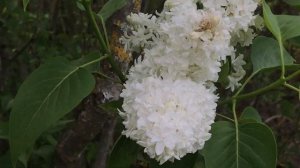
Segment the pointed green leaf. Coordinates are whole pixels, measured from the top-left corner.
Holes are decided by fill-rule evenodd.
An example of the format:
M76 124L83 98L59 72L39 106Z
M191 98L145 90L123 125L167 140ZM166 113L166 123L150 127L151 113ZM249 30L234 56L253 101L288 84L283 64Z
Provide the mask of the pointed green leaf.
M263 0L262 4L263 6L263 15L265 23L265 24L267 27L269 29L279 42L282 41L281 33L279 25L276 17L272 12L270 8L266 3L265 0Z
M271 68L276 67L281 65L280 52L280 50L279 45L277 41L271 38L262 36L257 36L253 42L253 44L251 50L251 59L253 66L253 71L256 72L267 68ZM284 54L285 64L288 65L292 65L294 61L294 59L289 54L286 50L284 50Z
M227 59L226 63L223 64L221 68L221 71L219 73L219 77L218 82L224 86L227 87L229 82L228 75L229 77L230 69L230 61L228 60Z
M93 90L95 83L93 76L86 70L79 66L75 66L64 60L54 60L42 66L33 72L25 81L20 88L16 96L10 118L10 145L12 161L14 165L20 156L25 153L29 153L38 137L46 130L79 104L82 99L84 98Z
M240 117L240 120L252 120L259 123L262 123L262 121L261 117L256 109L250 106L248 107L246 107Z
M117 11L124 7L126 5L128 1L124 0L109 0L103 7L97 15L103 18L104 22L105 21L112 15Z
M281 72L281 77L284 77L286 72L285 69L285 65L287 64L285 58L286 52L285 54L285 49L283 45L283 41L282 34L277 18L272 12L270 8L266 3L265 0L263 0L262 5L263 3L263 14L265 23L268 29L270 30L277 40L279 45L280 60Z
M203 154L205 159L206 168L218 168L222 167L227 168L276 168L276 162L277 152L275 139L273 134L271 130L266 125L258 123L250 123L240 124L237 131L234 124L230 122L225 122L224 121L213 124L212 129L212 136L210 140L206 142L205 146L203 150Z
M28 5L30 0L23 0L23 6L25 12Z
M137 159L139 149L140 149L139 145L135 142L124 136L122 136L116 143L110 156L108 166L109 164L108 168L129 168L134 164Z
M120 108L121 109L122 109L123 99L119 99L119 100L112 101L107 103L102 103L104 104L99 105L99 107L107 112L113 112L118 113Z
M290 39L295 37L300 36L300 16L286 15L277 15L276 17L279 25L280 27L281 32L283 40L285 40ZM300 3L300 0L299 1Z

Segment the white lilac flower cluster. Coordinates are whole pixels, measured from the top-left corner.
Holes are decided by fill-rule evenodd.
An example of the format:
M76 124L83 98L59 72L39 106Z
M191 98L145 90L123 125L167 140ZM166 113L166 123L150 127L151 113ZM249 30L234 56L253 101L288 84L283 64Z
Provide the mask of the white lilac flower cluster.
M145 152L152 158L157 159L161 164L169 160L179 159L188 153L193 153L203 148L204 144L210 137L211 124L214 122L218 97L215 93L216 89L213 83L219 79L218 74L221 70L222 62L226 61L226 56L231 56L232 66L234 71L229 77L230 83L229 87L233 89L238 86L245 73L242 67L245 63L241 54L236 58L235 45L245 46L251 44L254 34L251 26L255 26L256 17L254 12L258 4L257 0L202 0L203 8L198 9L196 0L167 0L161 13L154 15L141 13L128 16L131 27L121 40L128 52L137 52L142 54L129 72L128 79L121 95L124 99L123 108L124 112L119 112L124 119L125 129L122 133L132 139L145 148Z

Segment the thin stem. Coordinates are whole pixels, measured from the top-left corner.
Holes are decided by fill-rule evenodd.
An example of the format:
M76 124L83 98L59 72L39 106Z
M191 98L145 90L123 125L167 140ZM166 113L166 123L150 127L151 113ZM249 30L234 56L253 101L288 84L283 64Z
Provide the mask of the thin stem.
M286 81L290 80L300 75L300 70L297 71L290 75L286 77Z
M299 93L300 93L300 89L297 88L287 83L285 83L284 86Z
M100 16L101 24L103 29L106 42L107 46L110 46L107 34L107 30L106 27L105 22L102 16ZM111 53L110 48L110 47L108 47L108 48Z
M217 117L218 116L222 118L226 119L230 121L235 122L234 120L224 115L217 113Z
M236 111L236 104L237 102L235 98L233 101L232 109L234 118L235 127L236 137L236 150L237 154L236 152L237 167L239 167L239 162L238 160L239 156L239 152L238 154L239 150L239 131L238 126L239 128L238 121Z
M259 95L265 93L278 87L282 85L284 85L282 84L286 81L282 79L280 79L271 84L265 87L252 92L240 95L236 97L236 99L241 100L241 99L245 99Z
M99 29L95 18L91 7L91 1L87 2L86 0L82 0L84 1L82 2L87 12L87 15L89 19L92 24L93 29L100 44L101 51L104 52L109 53L109 50L107 45L106 44L104 38L103 40L103 35L101 34L100 29Z
M280 52L281 66L281 72L282 70L281 75L281 79L285 79L285 62L284 57L283 44L281 39L282 38L278 39L280 47Z
M234 96L235 97L239 95L244 89L245 87L250 81L257 73L258 72L255 72L251 74L246 80L236 93Z
M284 83L300 75L300 70L299 70L288 76L284 79L279 79L276 81L272 83L267 86L252 92L240 95L236 95L231 98L224 101L219 104L225 104L233 101L234 99L239 100L246 99L257 96L258 95L265 93L271 90L273 90L278 87L284 85Z
M98 40L100 43L100 47L101 51L107 53L108 55L108 60L111 65L111 66L113 70L118 76L123 83L126 81L126 78L118 66L114 59L112 54L111 53L110 49L107 45L104 39L96 22L96 20L94 16L93 12L91 8L91 1L87 2L88 1L84 0L83 3L87 12L89 20L93 23L92 24L93 28L96 34L96 36Z
M109 57L107 56L103 56L97 59L92 61L80 66L80 68L84 68L92 64L96 63L105 59Z
M118 81L108 76L103 73L99 72L93 72L93 74L95 74L101 77L103 77L107 79L116 83L120 83L121 85L121 81Z
M113 70L118 76L122 83L125 83L126 82L126 78L122 72L119 68L116 62L115 62L113 57L111 56L113 55L109 55L108 60L110 63Z

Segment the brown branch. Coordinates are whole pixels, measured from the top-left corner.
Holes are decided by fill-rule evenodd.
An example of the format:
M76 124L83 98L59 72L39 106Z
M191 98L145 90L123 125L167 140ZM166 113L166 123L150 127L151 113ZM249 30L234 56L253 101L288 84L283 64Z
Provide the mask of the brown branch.
M93 93L87 98L83 102L77 110L79 110L79 115L73 126L63 134L56 148L56 153L55 168L83 168L87 167L85 157L85 149L87 145L98 137L100 138L99 142L100 146L97 153L95 161L93 164L93 168L106 168L107 163L107 159L114 141L115 128L117 119L115 113L109 113L102 110L98 107L100 104L112 100L117 100L123 86L108 80L97 80L97 85ZM132 0L122 9L115 13L110 19L107 26L110 31L110 46L114 55L117 56L116 58L123 67L122 71L126 73L130 60L119 41L120 36L124 33L120 29L126 22L126 16L133 11L139 11L141 6L141 0ZM103 62L101 66L104 73L111 78L116 78L114 74L111 73L111 68L107 62ZM107 97L104 97L104 92L113 96L108 101Z
M80 112L77 120L72 127L63 134L57 146L56 150L57 156L55 166L55 168L86 168L85 153L85 149L88 144L95 139L96 136L104 130L106 122L111 120L115 118L114 113L109 114L98 107L98 106L104 98L102 92L105 87L110 85L104 80L98 80L97 85L94 91L90 96L86 98L78 109Z
M101 144L98 150L96 157L96 159L93 165L93 168L106 168L108 155L110 152L110 150L114 143L114 139L115 129L117 123L117 119L116 118L112 118L114 119L109 120L105 123L103 131L100 137L100 141L99 143Z

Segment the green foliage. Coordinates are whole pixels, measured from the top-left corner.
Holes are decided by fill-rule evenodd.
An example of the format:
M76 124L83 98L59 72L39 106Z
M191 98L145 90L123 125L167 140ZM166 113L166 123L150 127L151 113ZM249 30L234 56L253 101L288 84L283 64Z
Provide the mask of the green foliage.
M228 60L221 68L221 70L219 74L219 77L218 82L222 84L222 86L226 86L224 87L228 86L229 81L228 76L230 73L230 64Z
M277 19L275 15L274 16L270 8L266 3L265 0L263 0L262 5L263 3L263 15L265 23L268 29L269 29L279 42L280 44L282 40L281 33L281 32Z
M279 45L277 41L271 38L262 36L259 36L254 39L251 50L251 61L253 65L253 72L256 73L264 69L270 68L277 67L281 65L280 53L280 49ZM284 49L284 53L285 65L289 65L293 64L294 60L292 56L285 50Z
M125 0L109 0L103 7L99 12L97 15L100 17L102 17L105 22L113 13L114 13L118 10L125 6L127 3L127 1Z
M283 1L289 4L289 5L296 6L300 6L300 1L298 0L285 0Z
M300 24L300 16L286 15L276 15L276 18L280 28L281 33L283 40L285 40L300 36L300 28L299 30Z
M23 0L23 5L24 11L25 11L28 5L30 0Z
M3 167L4 168L13 168L12 163L11 165L10 154L8 151L5 155L1 156L0 157L1 168Z
M254 108L250 106L248 107L246 107L240 117L240 120L250 120L260 123L262 123L262 120L257 110Z
M73 109L85 97L93 90L95 83L93 76L86 70L82 68L86 65L74 66L63 60L54 60L42 66L32 73L21 86L15 99L10 119L10 143L12 159L13 164L15 165L19 157L23 154L29 152L32 148L37 138L48 128Z
M0 139L8 139L9 129L9 123L7 122L0 122Z
M229 122L216 122L212 127L212 136L210 140L206 142L205 146L203 150L203 154L205 159L206 168L217 168L222 167L227 168L231 167L236 168L276 168L276 143L273 135L271 130L265 125L258 123L243 123L239 125L238 130L236 130L235 125Z
M120 168L124 167L128 168L135 163L136 160L138 155L138 152L140 148L137 143L129 139L124 136L121 136L115 145L109 159L108 168Z
M193 168L205 168L205 161L203 156L199 153L197 157Z
M72 119L67 118L60 122L58 121L73 109L94 89L95 81L91 73L100 74L98 62L107 57L99 57L99 53L106 54L104 50L109 50L105 27L100 30L96 21L101 21L102 25L117 11L126 5L127 0L108 0L96 15L92 10L91 6L87 7L77 1L63 1L67 7L66 11L62 11L50 13L36 12L25 12L30 0L23 0L23 9L19 9L17 1L3 0L0 4L1 13L0 20L0 29L1 37L6 40L0 41L0 54L8 58L0 63L0 72L3 64L9 73L6 77L4 88L10 87L0 95L0 140L9 140L11 150L0 155L0 167L10 168L19 160L25 166L47 168L52 167L54 153L57 143L57 135ZM189 154L181 159L161 165L153 159L145 158L142 148L133 141L123 136L117 141L109 157L109 168L127 168L132 167L141 162L151 168L215 168L224 167L245 168L249 167L262 168L272 168L276 166L277 153L275 140L271 130L264 124L257 110L252 107L246 107L238 120L235 115L235 123L225 122L216 122L212 127L212 137L205 145L204 151L194 154ZM233 98L233 103L235 107L239 94L254 75L261 71L273 69L281 66L285 78L285 70L296 61L286 49L289 49L289 39L300 46L300 17L295 15L274 15L267 3L262 1L264 19L267 27L276 38L259 36L254 40L251 50L251 58L253 73ZM279 113L292 120L297 116L295 111L297 107L291 100L280 102L281 112ZM99 107L108 112L118 113L123 102L122 99L99 105ZM228 75L230 71L230 66L228 62L223 65L218 82L224 87L228 85ZM86 158L90 166L97 153L98 142L87 147ZM162 1L154 0L147 0L144 9L152 13L162 6ZM95 52L95 39L86 32L92 27L102 47L100 52ZM251 96L258 95L269 89L273 89L288 81L278 81L273 86L260 89ZM20 76L15 70L30 72L43 62L47 62L36 70L27 78L27 74ZM79 11L88 12L92 25L83 20ZM79 58L71 62L60 59L51 60L56 54L72 60ZM299 0L283 0L289 4L295 6L300 6ZM26 79L20 88L14 100L15 91L26 77ZM30 156L34 163L26 164ZM33 8L39 9L35 2L31 4ZM299 70L299 66L293 66L292 70ZM269 76L267 82L273 80ZM86 5L93 1L86 1ZM24 69L18 68L26 65ZM101 20L96 20L97 15ZM9 124L7 121L10 114Z
M114 112L118 113L119 112L118 110L122 109L123 100L121 98L120 100L108 102L109 103L104 103L98 106L100 107L100 108L108 112Z

